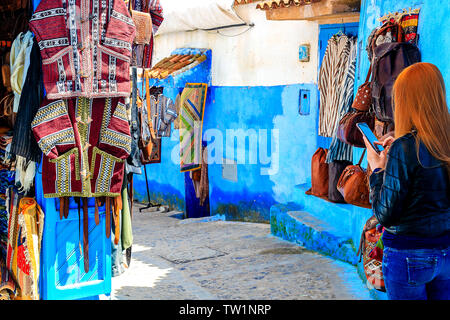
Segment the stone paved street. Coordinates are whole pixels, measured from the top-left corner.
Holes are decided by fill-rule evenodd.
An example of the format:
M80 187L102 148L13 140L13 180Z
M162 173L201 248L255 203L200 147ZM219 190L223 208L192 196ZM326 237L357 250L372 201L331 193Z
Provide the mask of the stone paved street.
M175 300L184 299L291 299L300 300L333 299L370 299L368 291L358 276L354 267L306 250L301 247L279 239L270 235L270 225L263 224L217 221L205 221L206 219L192 219L180 220L178 212L139 212L137 205L134 210L133 223L134 244L130 268L121 276L113 278L111 299L171 299Z

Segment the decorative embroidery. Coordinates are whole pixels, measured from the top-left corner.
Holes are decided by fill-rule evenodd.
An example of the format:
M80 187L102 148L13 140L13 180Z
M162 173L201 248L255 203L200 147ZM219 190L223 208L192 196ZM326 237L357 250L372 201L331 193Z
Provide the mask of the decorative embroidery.
M74 148L72 149L61 156L55 159L50 159L49 161L52 163L57 163L62 160L60 159L67 158L69 158L72 153L75 157L74 165L75 167L76 180L80 180L80 171L78 159L78 149L76 148ZM69 170L71 170L70 167L69 165Z
M104 44L110 46L118 48L123 48L129 50L131 53L132 48L130 43L121 40L105 37L103 41Z
M110 55L109 58L109 76L110 92L117 92L116 77L116 66L117 60L115 56Z
M75 144L75 142L73 128L68 128L50 135L48 135L44 137L40 140L39 139L38 144L44 154L48 156L48 155L53 148L57 146Z
M69 0L69 20L70 42L72 46L73 50L73 54L74 60L73 62L75 71L75 91L81 91L81 81L79 72L80 68L79 63L80 63L78 51L77 27L76 20L76 11L75 0Z
M58 92L60 93L65 92L65 87L66 75L63 62L62 57L57 60L57 61L59 77L59 81L57 82Z
M103 143L108 144L121 149L125 151L128 154L132 153L131 152L131 137L128 135L114 131L110 129L106 129L104 133L101 138L101 143Z
M133 20L130 18L114 10L112 10L111 17L119 20L128 24L132 26L135 26Z
M111 99L107 98L105 102L105 107L104 109L102 122L101 127L101 132L100 134L102 135L106 129L110 121L112 109Z
M109 193L111 184L111 181L116 163L122 163L123 160L116 158L101 150L94 146L93 153L91 164L91 173L94 174L97 156L100 156L100 163L98 171L100 173L97 178L95 186L95 194L102 194Z
M55 38L57 39L43 40L38 43L40 50L56 47L62 46L66 46L70 43L69 42L68 38Z
M57 16L65 15L65 10L62 8L55 8L53 9L46 10L44 11L38 12L32 15L30 21L34 21L38 20L52 17Z
M98 57L99 27L99 22L98 18L99 14L99 4L98 0L94 0L96 1L93 1L93 11L92 30L92 34L94 43L93 52L93 59L92 57L93 65L93 90L96 94L98 91Z
M107 7L106 0L102 0L101 9L102 7L101 19L103 22L102 32L101 37L103 43L105 37L106 31L106 21L107 21L106 17L106 13Z
M36 114L36 115L31 124L32 129L33 128L46 122L51 121L57 118L68 114L67 112L67 108L63 100L58 100L40 108Z
M71 187L71 180L72 164L71 155L74 155L74 163L76 180L80 180L80 175L78 159L78 151L77 147L72 149L56 159L51 159L50 162L55 163L56 171L56 175L55 188L56 192L62 194L66 194L72 192Z
M123 121L128 121L127 111L126 109L126 105L119 102L113 115L113 117L115 117Z

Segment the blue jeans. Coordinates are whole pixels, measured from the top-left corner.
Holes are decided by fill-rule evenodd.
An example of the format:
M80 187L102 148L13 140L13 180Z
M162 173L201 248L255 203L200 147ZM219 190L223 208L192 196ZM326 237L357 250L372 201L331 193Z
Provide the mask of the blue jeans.
M444 249L421 249L401 250L388 247L385 247L383 251L383 260L382 269L388 298L392 300L450 300L450 248Z

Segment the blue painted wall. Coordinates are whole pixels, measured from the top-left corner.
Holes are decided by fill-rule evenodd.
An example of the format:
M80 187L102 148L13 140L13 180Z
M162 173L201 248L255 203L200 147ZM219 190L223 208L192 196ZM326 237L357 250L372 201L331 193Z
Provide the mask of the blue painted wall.
M203 127L204 138L209 144L209 158L230 158L227 148L232 148L233 143L238 147L245 149L246 163L237 165L238 182L228 181L222 177L222 163L209 164L210 198L211 214L224 214L228 220L259 221L270 221L270 206L276 203L285 203L293 200L299 191L295 189L295 185L310 182L310 159L316 148L316 138L317 126L316 122L317 106L312 104L310 115L302 116L298 114L300 90L310 90L311 101L317 101L317 87L311 84L265 87L209 87ZM161 164L153 164L147 165L151 199L184 210L184 176L180 171L179 163L178 130L174 130L171 138L163 138ZM245 146L226 139L227 129L254 130L260 137L265 136L268 142L267 156L271 157L278 150L278 161L272 158L272 163L260 164L249 164L250 140L246 139ZM136 198L141 201L146 199L145 181L143 175L135 177ZM181 89L165 87L164 94L174 99ZM220 133L222 137L218 142L210 135L209 129L215 129L214 134ZM275 174L271 175L262 174L271 167ZM237 160L237 152L231 159ZM259 133L260 129L268 131ZM171 161L172 155L176 162Z
M260 87L213 87L210 92L205 118L204 130L213 128L219 130L225 138L227 129L256 130L266 130L265 135L268 141L267 155L272 156L277 150L279 155L278 163L274 158L271 164L249 164L250 139L246 140L245 150L247 159L245 164L237 164L238 182L222 179L222 166L218 164L210 165L210 197L212 214L221 213L231 220L258 221L270 221L270 206L278 202L284 203L292 200L295 194L294 185L301 183L306 183L309 178L310 159L316 145L316 130L315 117L316 109L313 105L310 115L302 116L298 114L299 100L299 90L304 89L311 90L311 101L317 101L317 88L313 85L290 85L288 86ZM227 158L226 148L231 146L234 142L228 140L224 142L223 157ZM271 167L274 174L266 176L263 172ZM213 139L205 137L208 141Z

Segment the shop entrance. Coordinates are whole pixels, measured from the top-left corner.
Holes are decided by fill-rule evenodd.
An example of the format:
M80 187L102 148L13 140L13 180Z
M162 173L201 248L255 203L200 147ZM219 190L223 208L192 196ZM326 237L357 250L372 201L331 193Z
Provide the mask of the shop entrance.
M326 50L328 41L332 36L341 32L349 36L358 36L359 23L355 23L336 24L322 25L320 26L319 35L319 71L322 64L323 59L325 55ZM327 137L323 137L319 135L317 137L317 146L328 149L331 143L332 138ZM317 112L316 121L317 127L319 122L319 112ZM319 95L318 108L320 111L320 97Z

